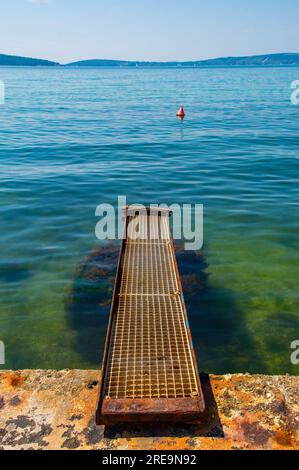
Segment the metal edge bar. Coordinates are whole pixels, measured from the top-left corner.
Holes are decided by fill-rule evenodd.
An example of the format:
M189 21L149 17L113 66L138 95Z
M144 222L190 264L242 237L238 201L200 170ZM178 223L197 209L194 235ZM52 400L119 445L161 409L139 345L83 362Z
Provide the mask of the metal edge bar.
M160 422L193 423L198 420L202 415L203 409L198 397L189 398L154 398L114 399L104 400L102 410L101 423L108 425L119 423L141 422L146 423Z
M190 328L189 323L184 297L181 280L179 273L179 270L175 253L174 242L171 236L170 243L170 248L173 259L174 266L180 293L181 300L184 316L188 337L191 350L193 365L197 381L198 389L200 396L198 397L202 405L201 408L201 412L205 412L205 401L202 390L200 376L198 368L198 365L194 348L194 345Z
M98 404L96 414L96 424L98 425L103 424L101 419L103 402L104 402L104 390L105 386L106 372L108 364L108 357L110 348L111 332L114 317L115 307L119 299L117 294L121 278L122 270L122 262L126 243L127 225L127 209L125 206L123 209L125 220L122 243L120 249L117 265L116 274L110 309L109 318L106 336L105 340L104 351L102 360L101 373L101 383L98 398Z

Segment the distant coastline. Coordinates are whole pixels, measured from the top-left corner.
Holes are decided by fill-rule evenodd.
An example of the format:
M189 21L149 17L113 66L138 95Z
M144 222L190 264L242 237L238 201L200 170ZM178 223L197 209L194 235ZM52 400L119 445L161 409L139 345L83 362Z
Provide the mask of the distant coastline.
M25 57L8 55L4 54L0 54L0 66L14 66L12 67L19 66L60 66L60 64L59 63L41 59L29 58Z
M272 67L276 66L285 67L299 66L299 53L278 53L276 54L269 54L249 56L233 57L226 57L203 60L195 61L171 61L167 62L111 60L107 59L99 59L85 60L63 64L47 60L0 54L0 66L19 66L72 67L149 67L168 67L192 67L196 68L213 67Z

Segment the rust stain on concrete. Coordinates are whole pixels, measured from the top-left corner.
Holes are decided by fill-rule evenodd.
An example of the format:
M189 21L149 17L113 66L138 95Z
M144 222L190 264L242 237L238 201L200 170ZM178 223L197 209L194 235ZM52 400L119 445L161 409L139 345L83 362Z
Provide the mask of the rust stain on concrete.
M207 410L201 424L191 426L157 425L127 425L110 428L95 425L95 413L99 389L99 371L66 370L62 371L33 371L0 371L0 449L106 449L183 450L208 449L299 449L299 377L250 375L201 376L203 390L206 398Z

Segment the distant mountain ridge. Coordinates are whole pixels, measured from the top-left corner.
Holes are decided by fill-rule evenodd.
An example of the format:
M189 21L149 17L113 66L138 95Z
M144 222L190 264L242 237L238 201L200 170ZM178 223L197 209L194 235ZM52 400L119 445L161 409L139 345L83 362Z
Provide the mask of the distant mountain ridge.
M210 66L218 67L259 66L299 66L299 53L277 53L275 54L267 54L250 56L232 57L223 57L219 58L195 61L171 61L167 62L149 61L133 61L101 59L85 60L64 64L47 60L0 54L0 66L49 66L84 67L212 67Z
M25 57L0 54L0 66L56 66L61 65L58 63L41 59L29 58Z
M80 61L66 64L68 66L93 67L139 67L153 67L157 66L162 67L194 67L217 66L290 66L294 65L299 66L299 53L280 53L276 54L268 54L252 56L232 57L227 57L203 60L195 61L184 61L158 62L111 60L106 60L100 59Z

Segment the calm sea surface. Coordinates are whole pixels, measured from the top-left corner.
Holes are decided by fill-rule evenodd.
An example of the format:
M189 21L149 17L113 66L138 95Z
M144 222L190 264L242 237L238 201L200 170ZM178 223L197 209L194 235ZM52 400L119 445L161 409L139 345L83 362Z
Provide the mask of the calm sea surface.
M299 373L299 367L290 363L290 343L299 338L299 211L299 106L290 105L291 82L299 77L299 68L247 69L79 69L0 68L0 79L6 83L6 104L0 108L0 338L6 344L6 368L33 368L96 367L100 365L118 247L111 244L104 245L95 238L95 209L98 204L108 202L116 205L118 195L126 195L129 203L204 203L204 247L200 254L178 252L192 332L201 370L218 373L228 372ZM188 115L183 123L174 115L182 102Z

